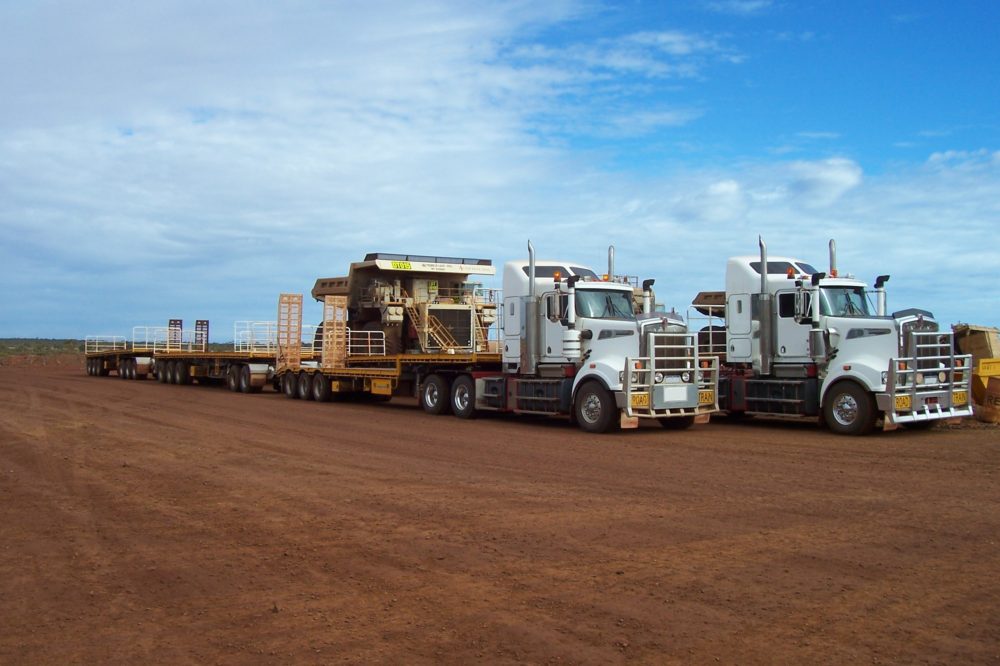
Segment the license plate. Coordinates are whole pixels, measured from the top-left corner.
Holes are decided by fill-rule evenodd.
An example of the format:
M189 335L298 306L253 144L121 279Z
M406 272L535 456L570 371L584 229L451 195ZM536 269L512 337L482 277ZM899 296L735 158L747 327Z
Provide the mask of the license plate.
M911 409L911 397L908 395L900 395L895 397L895 410L908 411Z
M649 407L650 402L649 399L649 395L646 393L635 393L631 395L631 407L638 408Z
M966 391L957 391L953 393L953 405L964 405L968 403L968 396Z
M714 404L715 400L715 396L714 391L699 391L698 396L698 401L700 405L705 404Z

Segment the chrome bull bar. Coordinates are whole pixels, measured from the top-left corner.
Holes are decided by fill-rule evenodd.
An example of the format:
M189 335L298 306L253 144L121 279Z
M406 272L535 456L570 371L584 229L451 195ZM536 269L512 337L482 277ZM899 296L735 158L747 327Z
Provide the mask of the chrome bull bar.
M697 333L649 332L647 348L651 355L646 357L626 358L623 382L625 402L624 409L628 417L655 418L707 415L719 411L718 400L719 360L716 356L701 357L698 352Z
M913 331L909 347L914 355L892 359L889 364L885 392L876 394L877 408L884 412L887 424L905 424L968 416L972 415L971 391L972 369L972 355L955 355L951 333Z

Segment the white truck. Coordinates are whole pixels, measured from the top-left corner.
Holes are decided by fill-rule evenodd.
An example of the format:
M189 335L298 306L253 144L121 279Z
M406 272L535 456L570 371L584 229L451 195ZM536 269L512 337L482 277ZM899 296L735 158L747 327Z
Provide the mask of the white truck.
M817 418L837 434L866 435L881 421L886 430L901 424L911 427L929 427L942 419L970 415L971 356L956 354L951 331L942 331L929 311L907 310L887 314L885 284L890 276L879 276L870 290L865 283L837 271L835 241L829 242L830 266L826 273L801 260L789 257L768 257L766 246L761 237L758 256L741 256L728 259L724 292L700 292L693 302L694 310L710 319L698 334L702 354L715 354L723 360L719 388L719 407L734 416L748 414Z
M654 418L667 428L684 428L717 410L718 360L699 356L696 334L688 331L682 318L673 313L652 313L652 279L643 284L642 312L635 314L632 285L614 278L614 250L610 247L608 273L603 276L575 262L536 260L533 246L528 242L529 260L506 262L503 275L502 372L476 378L475 404L476 408L541 413L570 413L582 429L599 433L619 426L636 425L636 418Z

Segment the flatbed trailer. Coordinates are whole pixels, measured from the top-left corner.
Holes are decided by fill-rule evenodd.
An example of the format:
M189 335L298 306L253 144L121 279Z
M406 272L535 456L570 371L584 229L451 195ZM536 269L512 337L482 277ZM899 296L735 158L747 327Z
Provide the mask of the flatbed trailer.
M377 398L388 399L394 396L419 397L419 391L429 377L441 377L450 384L452 379L469 374L476 375L498 373L502 370L500 353L465 353L417 354L413 353L379 356L349 356L342 368L323 368L320 363L304 361L297 367L288 366L280 368L275 375L275 388L290 398L325 401L349 394L368 394Z
M277 351L273 333L275 326L274 322L236 322L233 350L213 350L208 343L208 320L198 320L193 336L184 331L180 320L172 320L167 327L134 327L131 341L119 336L90 336L85 343L86 369L90 376L108 376L113 373L122 379L143 380L152 377L163 383L181 384L200 383L225 383L230 390L248 393L258 393L273 380ZM300 353L307 363L314 355L311 345L305 345Z

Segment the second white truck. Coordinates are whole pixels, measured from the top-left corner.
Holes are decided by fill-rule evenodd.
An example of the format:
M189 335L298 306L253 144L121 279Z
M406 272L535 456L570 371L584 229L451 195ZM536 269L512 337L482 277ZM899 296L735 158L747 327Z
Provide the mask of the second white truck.
M886 429L902 424L911 427L928 427L942 419L972 415L970 400L971 356L956 354L951 331L942 331L930 312L921 310L887 311L885 285L890 276L878 276L872 288L852 276L838 272L835 241L830 240L830 268L824 273L802 260L790 257L768 257L765 242L759 239L759 255L732 257L727 262L725 292L700 292L692 304L699 314L711 318L699 333L702 354L717 354L723 361L720 377L720 408L735 416L753 414L820 419L836 434L861 435L870 432L880 421Z

